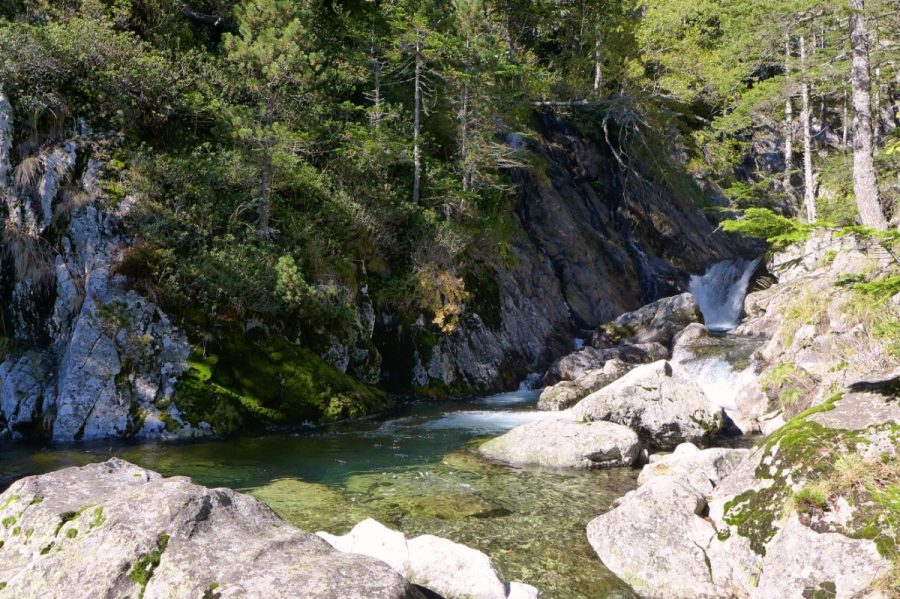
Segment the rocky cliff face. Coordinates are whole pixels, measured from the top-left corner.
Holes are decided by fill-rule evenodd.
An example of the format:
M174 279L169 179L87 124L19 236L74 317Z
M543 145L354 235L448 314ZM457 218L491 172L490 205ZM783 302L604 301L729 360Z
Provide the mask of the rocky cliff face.
M216 417L236 428L225 408L194 405L218 402L223 392L234 410L253 411L254 401L218 388L217 394L203 390L209 373L189 368L190 347L184 333L150 300L129 289L127 280L115 271L131 241L121 226L135 200L106 193L104 158L111 142L85 128L36 151L15 152L17 165L13 170L12 114L9 102L0 96L0 214L6 225L0 266L0 437L50 437L59 441L120 437L171 438L211 434L220 427ZM562 122L548 118L532 150L546 165L546 171L521 174L517 183L520 193L515 215L517 230L503 264L480 264L464 277L471 296L460 326L450 335L437 334L423 318L407 323L391 314L377 313L363 287L354 297L357 318L349 339L334 338L320 357L361 382L405 390L416 388L448 393L486 392L516 387L527 374L542 371L555 359L573 349L574 341L622 312L686 288L688 274L734 252L695 205L648 179L624 174L602 143L583 139ZM186 417L178 407L179 377L187 371L193 374L193 391L213 397L208 401L192 397ZM325 401L336 418L349 415Z
M452 335L424 344L415 329L405 332L389 319L383 322L382 338L406 337L411 354L398 361L386 362L388 379L395 383L486 391L513 388L530 372L542 371L558 356L572 351L576 337L588 337L597 326L653 300L686 290L689 273L701 271L708 263L733 255L735 251L694 203L648 178L623 171L602 141L587 139L559 120L545 116L541 138L531 148L547 167L545 173L526 173L517 181L520 193L515 215L518 233L510 249L508 265L491 268L488 276L496 285L467 285L474 295L460 326Z
M100 184L104 165L97 158L100 142L86 131L46 147L18 166L13 177L10 165L10 131L12 116L8 102L0 95L0 191L5 228L0 273L0 342L0 437L49 436L60 441L129 436L161 437L201 433L182 425L171 400L178 377L185 369L189 348L186 338L153 303L126 288L124 279L116 275L113 269L128 241L119 231L119 222L131 204L127 197L115 207Z

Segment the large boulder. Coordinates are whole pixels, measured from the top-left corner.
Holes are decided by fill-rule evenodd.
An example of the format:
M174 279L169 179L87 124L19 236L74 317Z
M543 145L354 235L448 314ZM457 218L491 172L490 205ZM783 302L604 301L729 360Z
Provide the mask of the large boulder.
M809 597L844 597L851 598L876 596L872 583L882 574L886 573L886 565L875 544L869 541L861 541L836 533L818 533L803 525L796 516L791 516L772 540L763 562L762 571L754 598L781 597L788 599L805 599Z
M516 427L505 434L481 445L478 451L485 457L516 465L535 465L549 467L591 469L632 465L638 460L641 450L641 443L636 433L627 427L609 422L578 422L563 420L544 420Z
M142 597L146 599L218 597L286 597L380 599L421 599L423 595L386 564L370 557L340 553L316 536L290 526L258 500L226 489L206 489L183 477L167 478L115 458L105 462L19 480L0 496L0 595L7 597L60 597L92 599L99 597Z
M559 381L573 381L585 376L589 373L603 368L607 362L615 360L634 365L648 363L668 357L669 353L665 347L658 343L648 343L644 344L625 344L615 347L599 349L592 347L587 347L559 359L551 366L544 378L545 384L553 384Z
M664 599L680 599L718 597L710 570L706 564L704 551L716 533L715 529L700 516L707 505L702 495L680 479L668 477L657 477L625 496L618 507L592 520L587 526L587 539L607 568L634 588L641 596Z
M897 376L888 379L855 382L817 409L793 419L753 451L701 450L685 445L669 456L654 457L638 479L644 484L618 501L615 508L592 521L587 528L588 539L605 565L642 595L653 598L748 598L753 599L826 597L856 599L889 596L891 561L897 554L891 543L897 514L889 495L898 475L899 440L890 432L900 420L900 408L896 403Z
M537 598L539 594L533 587L519 583L504 584L487 555L479 551L443 538L427 534L408 540L403 533L391 529L372 519L368 519L358 523L347 535L339 536L323 532L316 533L337 549L344 552L372 557L383 561L398 573L446 599L522 599Z
M683 479L699 492L706 494L711 493L721 480L734 469L746 456L749 450L745 449L721 448L700 449L691 443L682 443L670 454L655 454L650 456L649 463L644 466L638 478L638 483L643 484L657 477L671 477Z
M538 410L557 411L567 409L588 395L602 388L621 377L634 368L636 364L627 363L619 359L611 359L600 368L588 371L574 380L566 380L545 388L540 395L537 406Z
M667 347L671 346L674 336L691 323L703 322L703 318L698 304L690 293L683 293L679 295L660 299L635 311L624 314L599 329L592 338L592 346L599 348L609 347L614 344L624 342L632 344L658 343Z
M723 425L722 409L712 404L701 389L679 365L662 360L654 363L638 367L611 384L585 398L571 410L575 418L590 421L604 420L624 425L633 429L653 447L664 449L673 448L680 443L687 442L704 445Z

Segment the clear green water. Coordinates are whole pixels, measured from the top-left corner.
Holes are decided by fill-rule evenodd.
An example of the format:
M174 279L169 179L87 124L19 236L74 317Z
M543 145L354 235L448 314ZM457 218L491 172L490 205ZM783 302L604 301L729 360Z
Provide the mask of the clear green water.
M501 433L518 424L543 416L531 409L537 394L525 392L501 395L472 402L435 403L412 402L387 419L292 433L193 444L91 445L33 448L14 446L0 448L0 488L18 477L102 460L114 455L167 475L186 475L203 485L228 487L258 496L289 521L306 530L345 533L360 520L370 516L411 536L430 532L479 549L489 554L505 579L530 583L544 590L544 597L597 599L635 597L631 590L604 568L586 541L585 526L592 518L610 508L611 502L636 486L636 471L624 469L587 473L569 473L516 469L488 463L473 455L469 449L477 439Z

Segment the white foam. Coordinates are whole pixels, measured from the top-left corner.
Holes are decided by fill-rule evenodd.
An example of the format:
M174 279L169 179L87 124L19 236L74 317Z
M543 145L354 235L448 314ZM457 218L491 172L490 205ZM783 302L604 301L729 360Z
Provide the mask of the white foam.
M542 420L555 419L573 419L572 415L566 411L553 412L549 411L523 411L513 412L491 411L460 411L446 414L440 418L424 424L423 428L431 430L463 429L482 434L501 434L520 425Z
M713 331L726 331L734 328L738 325L743 314L743 303L750 280L761 259L751 260L728 260L719 262L713 265L702 275L693 275L690 280L689 289L701 308L707 328Z

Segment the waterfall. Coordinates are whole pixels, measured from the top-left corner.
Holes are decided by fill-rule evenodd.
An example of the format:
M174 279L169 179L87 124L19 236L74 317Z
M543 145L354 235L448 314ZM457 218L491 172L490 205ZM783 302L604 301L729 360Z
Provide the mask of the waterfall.
M757 379L755 353L763 343L763 339L759 338L728 335L710 340L698 347L676 347L671 361L681 364L713 403L729 412L737 409L736 398L740 390Z
M743 311L743 301L752 275L762 258L751 260L742 259L721 261L713 265L702 275L691 275L689 290L697 301L703 314L708 329L712 331L726 331L734 328L739 324Z

